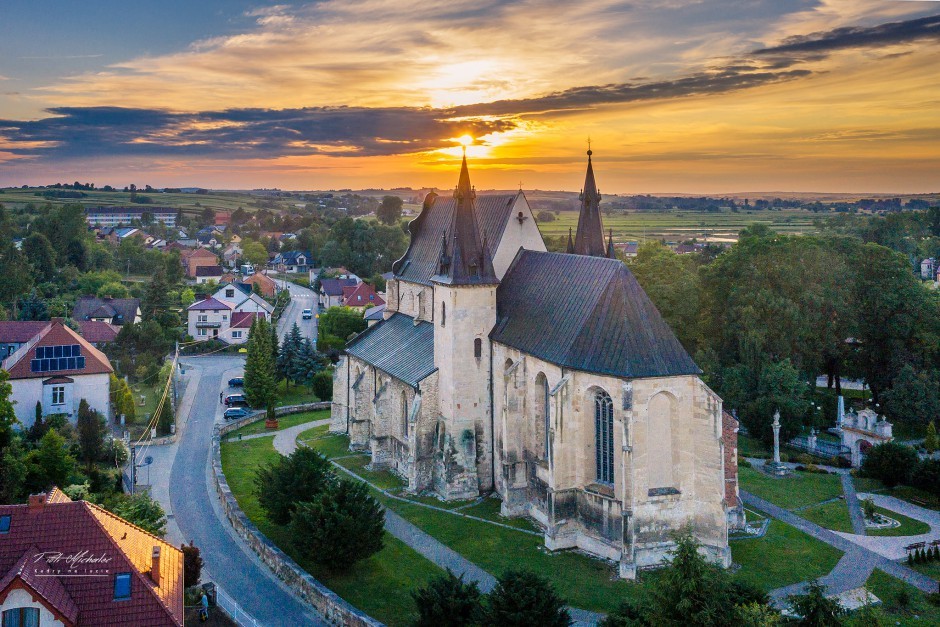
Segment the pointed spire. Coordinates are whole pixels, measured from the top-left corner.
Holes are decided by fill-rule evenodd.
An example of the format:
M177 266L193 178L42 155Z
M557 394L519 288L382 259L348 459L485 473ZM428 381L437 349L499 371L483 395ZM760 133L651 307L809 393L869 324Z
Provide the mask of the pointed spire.
M575 252L574 244L572 234L572 229L573 228L569 227L569 231L568 238L566 253L571 254Z
M475 190L471 185L470 180L466 156L466 148L464 145L463 152L462 163L457 186L455 193L455 197L459 201L465 198L475 198Z
M607 257L612 259L616 258L615 250L612 237L612 229L610 229L609 234L607 248Z
M590 148L587 152L588 162L584 187L580 195L581 206L574 247L576 254L604 257L607 253L604 243L603 228L599 207L601 196L597 188L591 158L593 152Z

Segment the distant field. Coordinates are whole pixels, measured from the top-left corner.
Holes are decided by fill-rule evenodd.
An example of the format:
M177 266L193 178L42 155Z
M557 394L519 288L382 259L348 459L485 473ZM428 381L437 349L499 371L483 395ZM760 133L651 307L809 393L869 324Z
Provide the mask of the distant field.
M207 207L213 210L230 212L240 207L249 210L257 209L255 202L259 200L273 201L279 209L286 209L295 203L305 203L301 200L253 196L247 193L214 191L206 194L184 193L138 192L138 196L146 196L152 199L152 205L143 204L131 205L129 192L84 191L86 198L47 199L41 196L35 196L36 192L48 191L30 188L25 190L6 188L0 195L0 204L12 207L33 203L39 205L48 203L57 204L81 204L87 206L108 206L115 205L145 208L149 206L178 208L188 213L197 213Z
M653 240L663 239L677 242L695 238L702 240L706 238L710 241L736 241L739 231L754 222L764 223L780 233L793 234L816 233L813 220L818 215L808 211L798 210L762 211L750 210L739 212L703 213L682 211L652 212L606 215L602 217L605 230L612 229L615 242ZM578 212L562 211L556 217L556 221L539 223L539 229L544 237L556 237L567 234L569 228L577 229Z

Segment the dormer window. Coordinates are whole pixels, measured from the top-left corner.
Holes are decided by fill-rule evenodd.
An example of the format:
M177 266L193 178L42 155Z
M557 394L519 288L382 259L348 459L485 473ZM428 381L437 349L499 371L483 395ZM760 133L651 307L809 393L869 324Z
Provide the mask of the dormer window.
M114 600L126 600L131 598L131 573L119 573L115 575L114 588Z

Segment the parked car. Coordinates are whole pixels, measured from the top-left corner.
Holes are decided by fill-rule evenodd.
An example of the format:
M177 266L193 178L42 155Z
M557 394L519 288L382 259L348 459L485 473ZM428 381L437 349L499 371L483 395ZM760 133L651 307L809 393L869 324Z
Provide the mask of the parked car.
M313 315L312 310L309 308L305 308L302 312L302 316L303 320L312 319Z
M224 400L224 404L229 407L249 407L247 400L244 395L240 394L227 395Z
M250 415L250 411L245 407L232 407L224 411L223 415L226 420L238 419L246 417Z
M244 387L244 379L241 377L237 377L229 379L228 383L229 387Z

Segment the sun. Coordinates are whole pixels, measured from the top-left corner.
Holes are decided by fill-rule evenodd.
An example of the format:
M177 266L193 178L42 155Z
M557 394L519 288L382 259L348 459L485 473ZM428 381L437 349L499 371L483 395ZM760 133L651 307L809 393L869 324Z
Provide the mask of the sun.
M467 147L473 145L475 140L472 136L466 134L456 139L462 146Z

